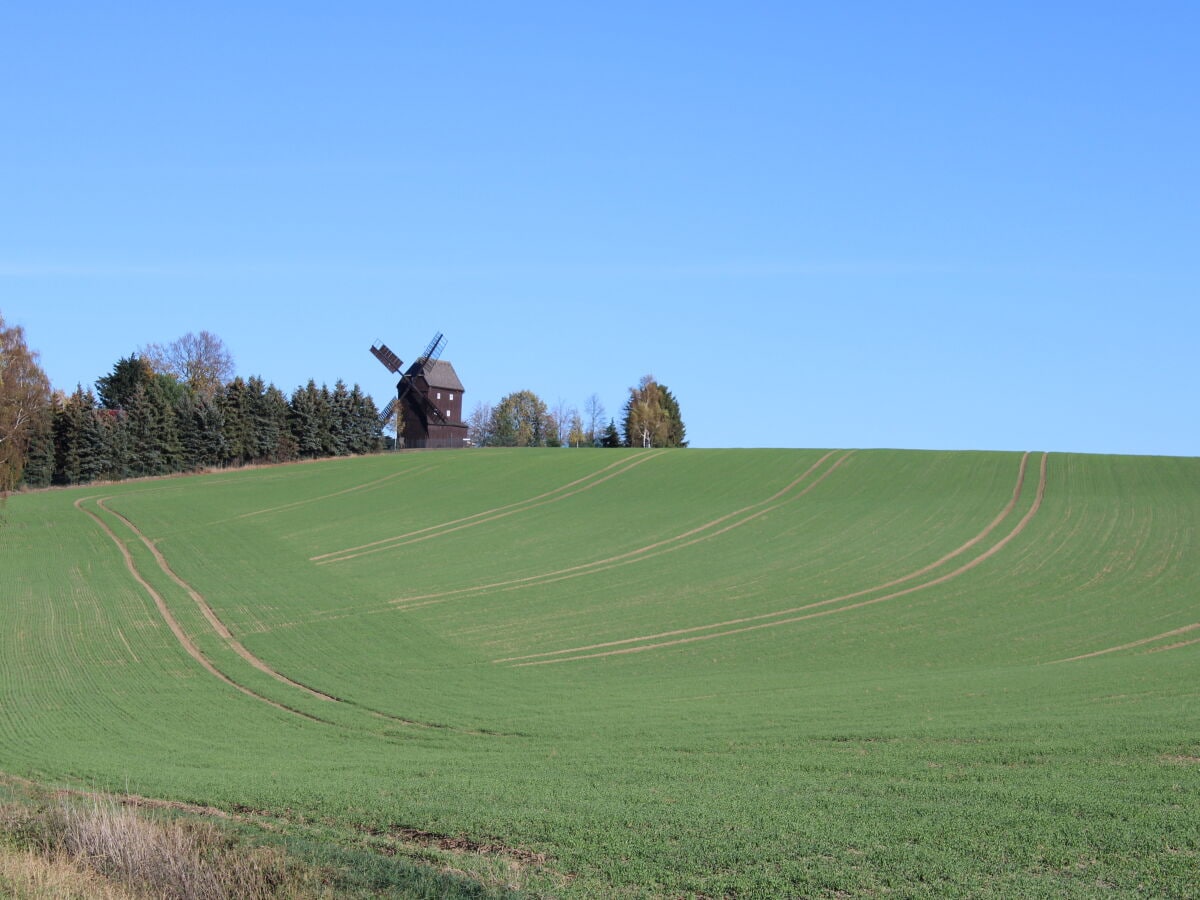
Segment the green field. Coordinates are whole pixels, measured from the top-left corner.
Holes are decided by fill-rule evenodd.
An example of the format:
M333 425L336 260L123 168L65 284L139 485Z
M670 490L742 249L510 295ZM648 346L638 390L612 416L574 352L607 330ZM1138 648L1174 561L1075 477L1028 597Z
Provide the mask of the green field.
M346 846L365 844L539 896L987 896L1198 895L1200 841L1200 459L958 452L770 450L558 450L416 452L11 496L0 527L0 771L47 784L116 791L209 806Z

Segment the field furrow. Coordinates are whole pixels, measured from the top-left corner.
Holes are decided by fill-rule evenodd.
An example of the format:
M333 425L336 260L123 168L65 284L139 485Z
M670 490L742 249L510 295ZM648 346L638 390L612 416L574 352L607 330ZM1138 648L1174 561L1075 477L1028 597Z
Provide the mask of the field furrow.
M516 860L536 860L544 881L521 883L530 897L785 896L1190 896L1200 851L1200 460L1034 453L861 450L666 451L563 449L406 454L10 496L0 522L0 770L72 791L119 790L182 810L221 810L342 851L372 852L381 870L455 848L453 861L499 896Z
M632 646L566 656L571 650L540 654L549 658L526 657L525 661L501 660L496 662L512 662L515 667L522 667L601 658L641 652L743 634L748 632L788 625L871 606L943 584L971 570L993 556L1024 530L1040 508L1045 492L1047 454L1043 454L1039 482L1034 501L1029 510L1006 536L971 560L952 571L916 585L878 597L798 616L789 615L785 618L713 632L658 641L656 636L628 639L617 642L622 644L644 641L653 641ZM790 609L788 613L805 611L829 605L871 592L867 590L827 600L819 601ZM972 547L1008 514L1006 510L981 534L980 539L969 542ZM774 617L784 613L772 613L754 618ZM956 551L943 559L955 558L960 553ZM907 576L892 583L910 580ZM1021 480L1019 476L1017 495L1019 495Z
M537 496L395 536L370 542L366 544L314 556L309 559L319 565L343 562L373 553L388 551L407 545L426 541L469 528L477 527L510 516L530 511L544 505L561 502L581 492L592 489L661 454L661 451L653 451L630 459L619 460L595 473Z

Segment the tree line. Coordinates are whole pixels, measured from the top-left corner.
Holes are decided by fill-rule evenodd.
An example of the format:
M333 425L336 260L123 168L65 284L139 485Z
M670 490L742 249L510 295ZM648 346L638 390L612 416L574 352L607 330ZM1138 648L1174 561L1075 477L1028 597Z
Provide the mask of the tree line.
M20 486L39 487L172 474L214 468L378 452L385 447L378 411L371 397L339 380L332 390L311 380L288 396L259 377L232 377L232 360L219 339L207 332L185 336L167 346L151 345L117 362L110 373L97 379L95 392L80 385L71 394L53 390L25 343L21 328L7 328L0 316L0 492Z
M687 447L686 432L678 401L670 390L651 375L646 375L631 389L623 407L621 425L612 417L604 424L606 409L596 394L589 396L582 412L560 401L552 409L530 389L509 393L494 406L484 403L477 404L467 421L469 438L473 446L520 447L526 446L573 447Z
M124 358L95 383L95 391L79 386L71 394L53 390L19 327L7 327L0 314L0 494L20 486L39 487L172 474L206 469L378 452L386 446L373 398L339 380L332 390L311 380L288 396L258 376L233 377L233 361L220 339L208 332L187 335L167 345L151 344ZM628 391L619 426L595 393L581 411L561 401L551 408L529 389L508 394L496 405L478 404L467 422L473 446L686 447L686 433L678 401L667 387L648 374Z

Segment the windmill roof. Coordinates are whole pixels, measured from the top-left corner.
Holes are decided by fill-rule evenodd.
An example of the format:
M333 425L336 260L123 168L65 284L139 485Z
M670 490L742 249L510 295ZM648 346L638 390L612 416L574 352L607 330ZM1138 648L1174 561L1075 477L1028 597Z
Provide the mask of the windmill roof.
M425 367L423 375L427 383L432 387L461 392L465 390L451 363L445 360L437 360L430 366Z

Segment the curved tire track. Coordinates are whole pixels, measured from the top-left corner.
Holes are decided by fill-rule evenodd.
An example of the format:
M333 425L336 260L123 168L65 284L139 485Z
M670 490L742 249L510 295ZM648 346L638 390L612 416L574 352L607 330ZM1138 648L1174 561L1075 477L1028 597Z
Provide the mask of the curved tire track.
M1140 639L1117 646L1107 648L1067 658L1052 661L1048 664L1055 664L1082 660L1138 647L1164 639L1188 633L1200 628L1200 623L1195 623L1178 628L1150 637ZM1175 649L1195 643L1196 640L1188 640L1164 647L1154 649L1159 650Z
M373 553L380 552L442 536L562 500L595 487L665 452L658 450L617 461L574 481L539 495L457 519L365 544L308 558L318 565L333 564ZM585 485L573 491L567 490L581 484ZM620 465L619 471L609 472ZM604 472L611 473L598 478Z
M1031 507L1009 533L976 557L953 571L923 583L871 599L847 605L769 622L763 622L713 633L685 637L648 644L550 659L533 659L513 664L513 668L569 662L634 653L725 637L757 630L781 626L861 608L890 600L945 583L976 567L998 553L1023 531L1039 510L1045 495L1048 454L1042 453L1039 482L1034 501ZM796 608L798 610L809 609L837 602L837 598Z
M494 663L515 662L596 650L727 627L783 616L852 599L892 587L914 579L934 570L965 552L982 541L1012 513L1023 489L1030 452L1025 452L1020 462L1015 486L1011 498L1002 510L980 533L934 562L930 563L915 571L887 582L829 599L776 611L731 619L705 625L693 626L650 634L564 649L493 660Z
M174 571L156 545L127 517L105 505L106 498L96 500L97 506L119 519L149 550L161 570L175 583L187 593L216 632L230 648L253 667L279 681L323 701L337 702L338 698L309 687L291 679L269 666L245 647L233 634L208 603L204 597Z
M413 727L444 729L466 734L506 736L496 732L459 728L423 722L373 709L312 688L282 674L257 657L236 638L199 592L175 572L155 545L131 520L103 503L109 498L96 499L97 506L122 522L149 550L161 570L189 595L214 630L231 649L252 666L277 680L314 698L363 711L374 717ZM98 515L80 506L87 498L81 498L74 505L94 520L118 546L133 577L149 593L168 626L183 648L212 675L240 691L278 709L324 724L341 727L338 723L298 710L264 696L241 684L218 669L188 635L171 612L165 600L141 574L123 541Z
M747 524L781 505L764 506L780 500L802 483L837 451L829 451L802 474L770 497L726 514L682 533L618 555L562 569L521 578L424 595L396 599L388 605L400 610L413 609L444 602L455 597L485 593L494 590L511 590L584 576L649 559L705 541ZM801 491L783 502L790 502L805 495L828 477L855 452L850 450ZM745 517L712 533L703 533L737 516Z
M331 724L327 721L279 703L240 684L222 672L209 660L176 620L163 597L139 572L131 554L123 541L102 518L81 505L87 497L74 502L75 507L90 517L117 546L132 577L150 596L163 619L183 649L208 672L216 678L246 695L280 710L314 721Z

